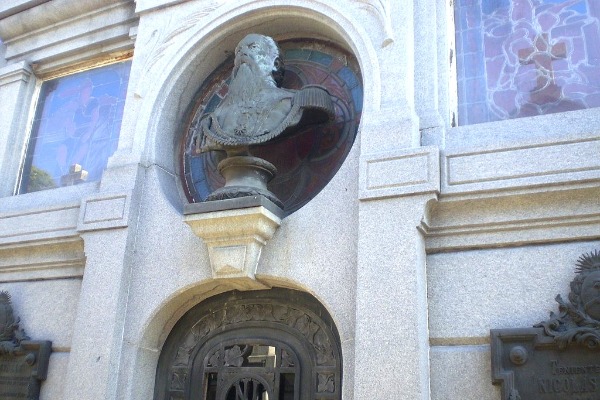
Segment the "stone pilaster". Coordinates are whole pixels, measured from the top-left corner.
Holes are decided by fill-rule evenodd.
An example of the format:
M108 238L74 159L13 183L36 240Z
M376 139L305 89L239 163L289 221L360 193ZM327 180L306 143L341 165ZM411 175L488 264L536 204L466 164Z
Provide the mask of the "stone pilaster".
M391 398L398 399L429 399L429 355L425 251L423 237L417 229L430 200L435 199L439 188L439 157L437 147L419 148L384 152L361 157L360 179L359 232L357 274L356 351L355 399Z
M117 399L119 371L122 363L123 343L129 288L131 277L131 258L135 244L135 231L140 190L133 185L133 189L95 194L82 199L77 229L83 239L86 262L72 338L72 344L63 398L68 400L83 399ZM130 170L120 176L122 181L131 182ZM105 185L111 187L110 182Z
M0 115L0 162L0 174L3 178L0 182L0 197L9 196L13 194L18 177L27 140L27 124L35 83L35 78L29 66L25 61L0 68Z
M438 83L444 81L431 78L439 76L438 69L438 45L437 6L435 0L422 0L415 3L414 9L415 55L414 77L415 93L415 110L419 118L419 127L421 135L421 143L440 144L444 122L438 108L439 103L438 94Z

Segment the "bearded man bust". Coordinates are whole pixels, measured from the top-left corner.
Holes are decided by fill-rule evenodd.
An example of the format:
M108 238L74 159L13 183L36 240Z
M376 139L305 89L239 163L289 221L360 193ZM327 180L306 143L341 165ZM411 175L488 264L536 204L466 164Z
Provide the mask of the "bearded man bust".
M281 136L295 132L305 126L334 120L334 109L330 94L321 86L307 85L300 90L285 89L280 87L283 79L284 67L277 44L271 37L255 34L249 34L239 42L235 50L235 58L232 79L225 97L213 112L206 113L200 118L193 141L197 151L224 150L229 154L236 155L247 152L247 146L260 144Z

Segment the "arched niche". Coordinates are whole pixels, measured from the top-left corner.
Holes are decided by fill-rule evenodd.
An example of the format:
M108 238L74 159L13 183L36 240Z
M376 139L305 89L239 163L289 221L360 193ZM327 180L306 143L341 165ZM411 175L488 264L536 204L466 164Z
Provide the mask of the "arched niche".
M206 300L189 310L177 323L167 338L160 355L156 372L154 400L189 399L223 400L238 399L341 399L342 371L342 359L339 335L331 317L325 309L314 297L302 292L286 289L273 289L264 291L242 292L227 292Z
M189 39L172 51L177 57L149 68L161 68L163 81L156 90L151 88L146 95L152 102L148 111L148 121L137 126L136 131L148 133L145 162L158 164L162 172L159 176L161 189L173 207L181 211L188 200L181 184L181 169L179 158L182 135L188 122L186 118L194 104L194 98L198 90L213 71L227 59L241 38L252 32L268 35L279 41L297 38L311 38L331 42L356 56L363 77L364 98L369 98L363 109L363 113L379 107L380 90L379 67L375 51L366 33L357 21L352 21L330 6L317 2L296 1L286 7L274 6L268 2L259 1L241 6L228 5L229 9L223 9L221 15L191 34ZM146 86L151 87L156 85L142 79L138 85L142 93ZM158 59L152 53L148 59Z

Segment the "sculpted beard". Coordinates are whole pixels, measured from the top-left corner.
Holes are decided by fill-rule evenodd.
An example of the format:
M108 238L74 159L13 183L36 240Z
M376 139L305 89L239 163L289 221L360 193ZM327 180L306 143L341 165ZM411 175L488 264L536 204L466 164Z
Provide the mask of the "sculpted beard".
M271 76L265 76L259 67L253 68L247 63L241 63L238 68L229 86L228 97L229 102L246 101L252 101L260 91L275 86Z

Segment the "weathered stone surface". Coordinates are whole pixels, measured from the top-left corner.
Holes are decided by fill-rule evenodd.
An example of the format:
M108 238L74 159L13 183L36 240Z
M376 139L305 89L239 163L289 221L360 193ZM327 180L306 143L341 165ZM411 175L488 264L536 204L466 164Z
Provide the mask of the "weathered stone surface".
M107 2L91 1L74 8L71 1L14 0L0 4L0 36L5 47L0 72L0 289L14 290L30 336L51 338L56 346L40 399L152 399L158 357L167 334L182 315L202 300L235 288L227 279L213 279L208 250L184 221L184 206L189 202L181 188L181 129L198 88L244 36L253 31L281 40L296 37L325 39L355 54L361 69L365 98L357 140L337 174L310 203L285 219L263 250L254 275L267 286L295 288L313 294L330 312L340 333L343 361L342 398L361 400L377 398L498 400L501 390L490 383L488 329L527 325L543 320L558 286L567 287L572 276L571 263L582 253L598 248L600 236L599 171L596 155L600 118L596 109L458 127L451 126L454 98L451 67L452 11L447 2L320 0L264 1L147 0ZM118 148L100 182L12 197L27 144L28 121L37 80L129 55L135 49ZM64 301L44 318L38 311L55 298Z

